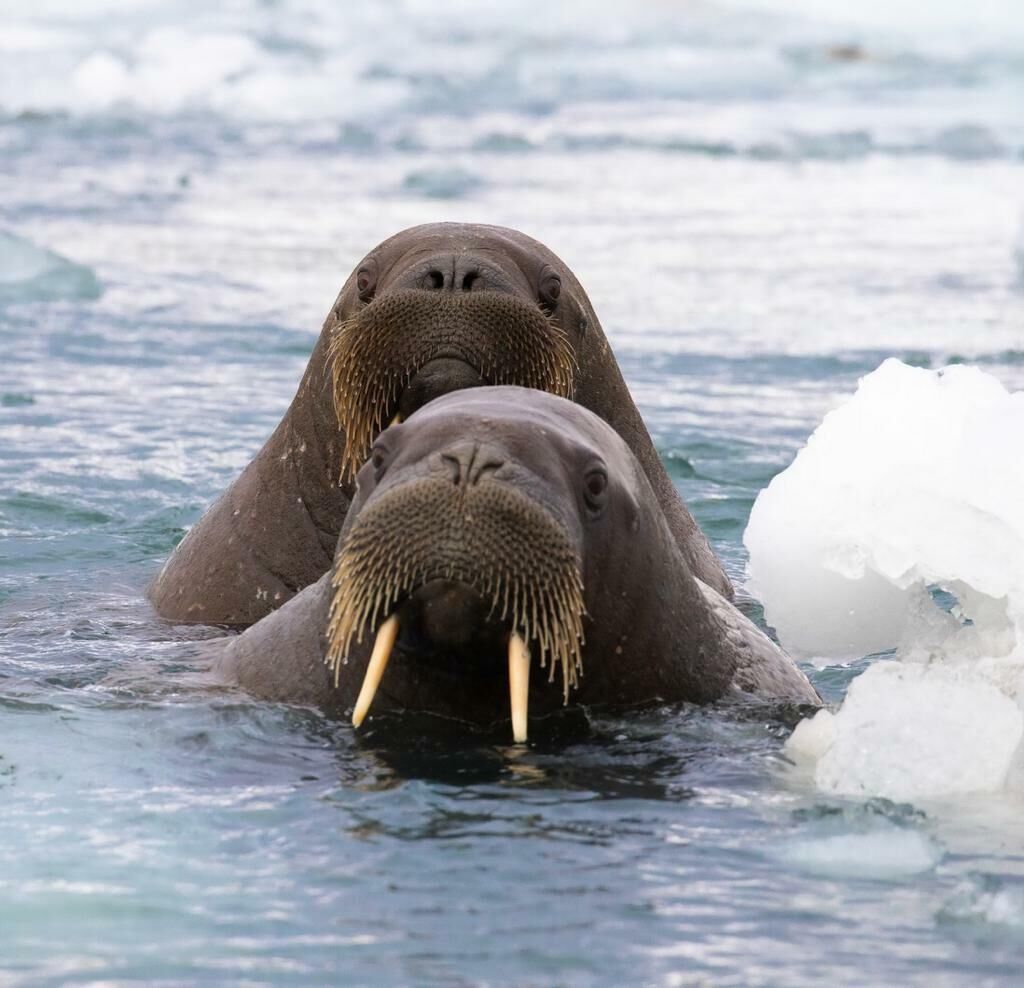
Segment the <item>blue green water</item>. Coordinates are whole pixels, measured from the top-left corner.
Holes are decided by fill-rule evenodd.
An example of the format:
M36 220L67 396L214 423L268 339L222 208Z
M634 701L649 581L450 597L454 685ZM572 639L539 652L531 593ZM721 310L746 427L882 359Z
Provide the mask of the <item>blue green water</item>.
M208 686L194 671L198 641L216 633L158 621L143 590L184 531L248 461L286 409L324 316L352 265L383 237L413 223L458 218L517 226L554 247L586 285L671 473L739 586L746 561L740 537L756 493L785 466L828 409L889 355L927 366L974 360L1012 387L1024 387L1024 34L1014 4L904 6L755 3L559 5L239 3L219 12L188 1L14 4L0 31L0 984L55 984L1017 984L1024 965L1024 804L1011 792L923 806L821 796L785 763L786 725L681 707L598 721L522 751L486 745L354 734L310 711L269 705ZM867 660L810 674L835 702Z

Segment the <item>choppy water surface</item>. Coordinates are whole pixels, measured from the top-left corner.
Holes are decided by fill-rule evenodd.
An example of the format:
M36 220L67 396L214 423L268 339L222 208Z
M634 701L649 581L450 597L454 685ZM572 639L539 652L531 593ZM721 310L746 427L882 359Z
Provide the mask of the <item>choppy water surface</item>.
M534 984L1017 984L1024 961L1024 799L1016 792L917 806L821 796L784 761L785 724L678 707L577 727L522 752L480 743L354 735L311 712L262 704L197 685L189 666L205 630L171 627L154 618L142 590L183 532L256 451L288 404L319 326L345 275L370 246L403 226L440 218L514 225L547 242L572 265L589 291L674 477L738 583L743 579L742 533L755 493L788 462L827 409L890 354L924 366L975 360L1012 387L1024 387L1024 30L1015 3L866 4L853 21L840 4L730 3L488 4L239 2L219 12L188 0L77 5L39 1L7 7L0 36L0 980L20 985L154 982ZM812 674L825 696L837 701L865 661Z

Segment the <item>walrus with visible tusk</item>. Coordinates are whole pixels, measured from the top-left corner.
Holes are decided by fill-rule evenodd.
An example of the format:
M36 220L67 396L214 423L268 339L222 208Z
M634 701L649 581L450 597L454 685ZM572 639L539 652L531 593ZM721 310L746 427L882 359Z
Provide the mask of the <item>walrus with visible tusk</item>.
M730 582L663 468L586 294L568 267L545 246L517 231L484 225L438 224L411 228L378 245L352 272L327 318L294 399L282 421L252 462L188 533L150 588L150 596L160 615L175 621L244 626L260 619L326 572L354 493L354 477L377 435L389 422L406 417L431 399L458 389L505 384L533 387L572 399L607 421L635 453L666 516L670 531L694 574L726 596L732 596Z
M421 711L486 725L511 717L513 739L526 740L528 714L545 714L568 702L621 706L657 701L713 701L733 692L812 705L821 703L813 687L794 663L719 593L695 577L672 533L641 463L615 431L590 411L548 393L512 387L488 387L444 395L378 436L358 478L331 572L228 644L216 664L221 676L266 699L317 705L336 713L351 709L357 727L373 708Z

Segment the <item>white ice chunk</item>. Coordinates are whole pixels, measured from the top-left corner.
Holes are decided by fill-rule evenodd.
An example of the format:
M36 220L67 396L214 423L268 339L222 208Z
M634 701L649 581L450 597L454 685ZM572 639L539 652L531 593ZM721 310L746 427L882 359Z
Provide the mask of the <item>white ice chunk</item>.
M996 379L977 368L957 365L935 373L890 360L862 380L856 396L827 416L791 466L775 478L754 504L744 541L750 553L749 575L752 590L764 603L767 618L787 647L798 654L850 658L899 644L913 601L910 588L957 581L1012 609L1017 641L1024 641L1024 456L1024 393L1009 394Z
M880 661L853 681L841 709L834 716L826 710L799 724L786 749L796 759L815 759L814 779L819 790L846 795L882 796L897 801L911 801L920 797L1001 789L1024 731L1024 717L1015 702L968 667L964 668Z
M941 858L942 852L936 843L918 831L887 827L874 831L799 838L781 847L779 855L785 863L817 875L840 878L898 879L932 870Z
M823 709L813 716L803 719L797 726L787 742L786 746L787 754L799 764L815 765L835 743L838 733L835 715L827 709Z
M855 396L827 416L796 459L757 499L744 540L750 552L750 588L764 601L766 617L789 650L824 661L844 660L895 647L898 661L878 661L854 681L840 710L800 724L787 746L793 759L812 765L816 784L823 791L907 799L997 789L1024 775L1015 770L1024 726L1024 417L1024 393L1009 393L996 379L977 368L958 366L930 372L890 360L862 380Z
M100 285L91 269L75 263L50 250L36 245L0 228L0 302L95 298L100 294Z

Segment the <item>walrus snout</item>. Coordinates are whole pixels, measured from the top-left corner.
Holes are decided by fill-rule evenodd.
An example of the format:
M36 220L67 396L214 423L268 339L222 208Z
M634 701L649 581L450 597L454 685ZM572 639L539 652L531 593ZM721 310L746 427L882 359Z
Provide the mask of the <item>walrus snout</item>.
M475 251L440 252L407 268L394 281L389 290L412 288L431 291L456 293L463 292L497 291L511 294L529 292L529 287L523 280L520 284L508 273L488 261L481 253Z
M552 679L561 668L564 703L581 674L584 606L579 547L572 531L551 510L523 489L523 478L500 445L482 439L458 439L431 448L428 442L412 448L410 461L372 490L341 537L331 584L334 594L328 615L326 659L337 680L353 643L372 635L374 643L352 719L357 727L365 717L401 633L406 655L424 659L421 675L438 662L451 667L470 657L474 666L505 653L508 662L509 692L515 740L525 740L531 653ZM414 421L399 427L397 444L417 434L429 441L430 429L416 429ZM501 480L506 468L512 470L512 479Z
M415 633L415 637L427 647L460 650L475 646L478 652L495 651L486 647L506 641L511 629L494 615L491 601L485 599L478 589L462 582L444 579L434 579L414 590L402 610L401 624Z
M491 289L453 291L425 289L422 285L384 290L354 316L335 327L329 349L336 415L345 437L343 477L353 476L368 455L374 439L397 414L404 418L432 399L469 386L515 384L566 396L572 395L576 362L568 337L535 300L493 286L493 278L481 268L477 274ZM430 261L421 274L429 278ZM459 277L457 264L451 277Z
M433 399L458 390L484 386L487 382L476 369L464 360L453 357L445 357L432 360L419 369L406 386L399 400L397 412L404 421L421 407Z

